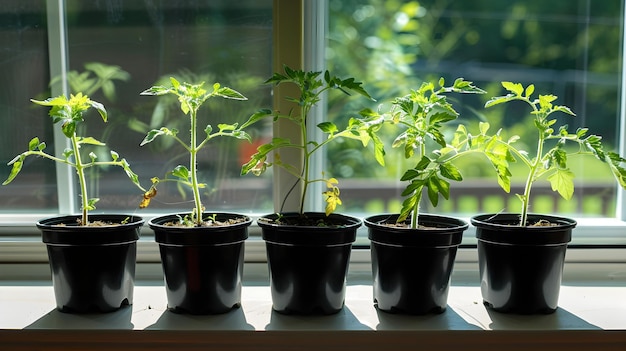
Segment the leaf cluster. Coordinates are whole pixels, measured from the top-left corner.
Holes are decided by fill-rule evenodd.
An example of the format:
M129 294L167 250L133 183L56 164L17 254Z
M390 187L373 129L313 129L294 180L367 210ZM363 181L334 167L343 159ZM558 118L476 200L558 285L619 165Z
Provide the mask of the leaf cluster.
M405 222L410 216L412 221L412 227L416 228L418 222L419 208L424 188L430 201L434 206L438 206L439 196L449 199L450 189L450 180L459 182L463 179L460 171L452 162L455 158L460 156L460 140L457 140L458 145L454 147L447 143L444 128L448 123L457 119L459 114L448 100L447 95L451 93L468 94L481 94L485 92L462 78L456 79L452 85L446 86L445 80L441 77L437 86L431 82L424 82L417 90L411 90L409 94L394 99L389 110L380 115L379 123L390 123L397 126L400 131L392 144L392 148L402 148L406 159L417 158L416 166L405 171L400 180L408 183L401 195L405 197L397 222Z
M485 153L496 170L499 184L505 192L510 192L510 181L511 173L509 167L510 162L520 161L527 166L528 171L524 194L516 194L522 204L520 225L525 225L529 207L531 190L535 181L544 177L550 182L552 190L558 192L564 199L569 200L573 196L574 188L574 172L568 167L567 162L571 155L592 155L599 160L608 164L615 178L622 187L626 187L626 169L621 165L625 160L615 152L608 152L604 150L601 136L590 134L588 128L579 128L573 133L569 132L567 124L556 127L557 120L552 115L559 112L572 116L576 116L569 107L553 104L557 97L551 94L540 95L536 98L531 97L536 89L532 83L526 87L519 83L501 82L502 86L508 93L502 96L493 97L485 103L486 108L515 101L522 101L530 107L534 125L538 134L537 148L531 153L517 148L515 142L519 140L519 136L514 136L505 141L500 135L500 131L490 138L485 136L489 127L486 123L481 125L481 137L470 139L474 147L482 147L489 152ZM566 144L578 144L574 152L566 148Z
M202 149L213 139L222 136L251 141L251 137L243 129L259 120L256 113L240 126L236 123L219 123L216 131L210 123L203 128L204 134L203 139L198 139L198 129L197 112L208 99L216 97L234 100L244 101L248 99L236 90L222 86L215 82L209 90L204 87L204 82L197 84L193 84L186 82L179 82L176 78L170 77L171 86L157 85L143 91L140 95L156 96L173 95L177 97L183 115L189 117L190 131L189 139L184 140L179 137L179 131L175 128L162 127L158 129L151 129L140 144L142 146L152 142L158 137L163 136L172 138L189 153L189 166L178 165L163 178L155 177L151 179L153 186L145 193L140 208L148 207L151 199L157 195L156 187L160 182L171 181L179 183L193 191L195 206L190 215L184 222L188 225L201 225L203 221L203 213L204 209L200 196L200 189L206 187L205 183L198 182L196 155Z
M77 126L84 121L84 113L91 108L95 109L99 114L104 122L107 122L108 115L104 105L91 99L86 95L79 93L70 96L69 100L65 95L51 98L42 101L31 99L34 104L50 107L49 115L52 119L53 124L60 124L62 132L71 142L71 147L64 150L61 157L54 156L46 152L46 143L41 141L36 137L32 138L28 145L28 150L18 155L7 164L13 166L8 177L2 184L7 185L15 179L23 167L25 159L29 156L38 156L65 164L76 169L80 182L83 217L81 222L85 226L88 222L88 211L94 210L98 198L89 198L85 184L85 169L97 166L118 166L122 168L133 183L143 190L139 182L138 177L131 169L129 164L124 158L120 158L118 153L112 150L110 152L111 160L99 161L97 155L91 151L88 156L88 160L83 158L80 152L82 145L106 146L105 144L92 137L77 136Z
M278 111L262 110L253 117L255 121L265 118L271 118L275 121L279 119L287 119L299 126L301 138L290 138L276 137L269 142L258 147L257 151L246 164L242 166L241 175L252 173L256 175L260 175L272 166L280 167L298 179L303 185L303 190L300 196L300 213L304 213L304 203L308 186L315 182L325 182L328 190L323 193L326 203L325 211L327 215L331 213L341 204L339 187L335 178L317 178L309 174L309 164L312 156L325 145L338 138L347 138L359 140L365 148L372 142L376 159L380 164L384 166L384 150L382 141L375 133L380 126L376 121L378 117L369 110L363 110L358 117L352 117L345 128L341 128L333 122L326 121L320 123L316 126L325 136L325 140L314 140L309 137L306 126L310 111L320 100L323 93L332 90L337 90L347 95L354 93L361 95L370 100L374 100L358 81L351 77L343 79L333 75L328 71L323 72L296 70L284 65L284 73L275 73L264 83L273 85L288 84L294 84L299 90L299 96L287 96L286 100L295 104L298 108L285 113ZM284 148L294 148L300 150L304 153L304 160L302 165L290 164L282 161L279 151ZM274 156L270 162L270 155Z

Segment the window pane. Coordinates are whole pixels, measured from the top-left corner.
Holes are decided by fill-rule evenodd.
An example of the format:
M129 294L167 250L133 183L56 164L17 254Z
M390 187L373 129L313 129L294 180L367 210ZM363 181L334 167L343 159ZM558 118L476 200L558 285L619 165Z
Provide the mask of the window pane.
M181 112L176 100L165 97L139 96L142 91L154 85L170 85L169 77L195 84L205 81L208 90L216 82L234 89L249 97L248 102L214 98L199 111L199 138L203 139L205 126L210 123L216 131L218 123L244 122L253 111L271 105L269 88L261 84L271 73L271 0L253 1L178 1L174 2L98 1L67 0L69 48L70 85L72 91L88 92L94 100L104 103L110 117L105 125L96 114L91 115L87 128L90 135L103 142L129 161L134 171L139 174L143 187L150 187L150 177L161 177L178 165L189 166L187 152L171 138L162 137L143 147L139 146L148 131L163 126L181 131L178 135L184 142L189 140L189 119ZM243 178L239 176L241 164L248 159L254 144L270 135L271 126L265 125L249 130L255 143L227 138L216 138L198 155L201 180L206 183L203 200L207 211L242 211L271 209L271 175L261 178ZM137 209L143 193L131 183L120 168L110 169L93 169L89 183L90 197L99 197L98 211L132 211ZM171 182L159 185L158 194L149 207L154 211L190 211L192 195ZM92 85L84 78L95 79L98 70L107 70L115 75L108 75L103 85ZM107 149L98 148L98 159L109 158Z
M484 109L484 103L490 97L505 94L499 82L503 80L536 85L536 93L558 95L556 104L569 106L576 114L575 118L564 115L558 117L560 123L567 123L573 133L578 127L589 127L592 132L603 136L605 148L615 151L617 144L621 66L622 0L600 2L561 0L548 2L537 0L502 1L492 0L465 1L343 0L329 0L330 17L328 51L328 67L337 74L357 77L378 101L370 107L415 90L423 80L435 81L442 76L449 82L458 77L463 77L489 92L486 96L454 96L454 103L464 121L475 131L479 120L485 119L495 126L502 126L514 134L535 136L526 108L521 105ZM341 179L344 211L398 212L402 200L400 194L405 185L398 181L407 165L399 151L389 147L391 140L387 140L387 168L379 167L369 152L352 149L350 143L335 144L328 152L332 175ZM546 180L537 182L533 189L535 198L531 210L537 212L553 211L580 216L614 216L615 208L616 186L607 167L591 157L571 158L569 166L576 175L575 197L569 202L560 199ZM423 201L423 211L471 214L478 212L519 211L517 198L503 192L498 186L491 166L483 159L458 161L465 180L451 185L451 201L442 201L434 210L427 200ZM363 106L353 99L335 103L331 111L341 111L333 116L351 116ZM524 180L522 175L515 177L511 193L520 193ZM377 199L369 201L358 197L378 194Z
M52 130L46 110L34 108L29 99L49 95L49 72L46 19L46 5L45 1L27 0L4 0L0 12L0 75L4 81L0 88L0 173L3 182L8 176L12 167L5 165L20 153L28 149L29 140L36 136L43 141L48 141L48 148L53 149ZM42 212L56 210L57 206L55 169L53 163L32 157L26 160L22 172L10 185L0 187L0 212L18 212L26 210L30 212Z

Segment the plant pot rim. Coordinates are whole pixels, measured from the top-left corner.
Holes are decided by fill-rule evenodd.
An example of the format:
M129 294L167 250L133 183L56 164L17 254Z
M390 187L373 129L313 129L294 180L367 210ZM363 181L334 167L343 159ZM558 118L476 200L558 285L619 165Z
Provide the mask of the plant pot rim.
M219 218L225 219L239 217L245 218L245 221L238 223L220 226L190 227L167 226L162 224L176 219L180 216L188 215L188 213L169 214L155 217L149 220L148 224L155 234L155 242L161 245L186 246L207 245L222 245L239 243L245 241L248 237L248 232L247 228L252 224L252 220L249 216L237 213L223 212L213 212Z
M264 218L269 218L274 219L278 218L279 214L275 213L261 216L257 222L262 231L262 238L267 242L290 245L341 245L352 244L356 239L356 234L357 230L362 224L361 219L346 215L333 213L328 216L332 220L345 223L345 224L334 226L319 226L297 225L269 223L262 220ZM304 214L311 217L326 217L325 213L321 212L305 212ZM289 217L294 216L299 216L299 213L285 213L279 215Z
M552 226L523 226L515 225L519 217L518 213L501 213L497 214L483 214L472 217L471 222L476 228L476 238L480 241L506 245L565 245L571 241L571 234L576 225L576 221L569 218L550 215L538 214L529 214L528 217L532 220L545 219L560 225Z
M121 221L126 218L132 218L129 222L124 224L104 226L80 226L76 224L81 215L66 215L50 217L37 222L36 225L42 234L42 241L49 245L96 245L123 244L133 242L139 240L139 232L145 221L142 217L133 215L119 214L92 214L88 217L95 220Z
M60 231L75 231L77 227L79 229L94 232L110 230L111 227L117 227L121 225L143 225L145 221L142 217L134 215L122 214L90 214L88 219L92 220L119 221L129 217L131 220L124 224L105 226L81 226L77 225L77 220L81 218L81 215L64 215L49 217L36 221L36 226L40 229L44 229L53 227Z
M497 228L502 231L506 231L517 232L523 229L525 232L542 231L555 231L562 230L567 227L573 228L578 224L575 220L567 217L552 215L533 213L528 214L528 218L531 220L537 220L544 219L559 225L551 226L529 226L523 227L516 225L512 225L519 221L520 214L516 213L491 213L475 215L469 219L473 226L482 227Z
M302 228L302 230L312 230L314 231L322 229L327 230L351 228L357 228L361 226L363 222L359 218L347 215L335 213L326 216L324 212L306 212L302 215L314 218L324 217L325 218L342 223L335 226L329 226L299 225L271 223L265 221L262 219L270 219L274 220L280 217L292 218L301 215L296 212L289 212L280 214L276 213L268 214L260 216L257 222L260 227L271 227L275 228L292 227Z
M414 232L414 233L425 232L434 232L443 233L451 231L464 230L469 229L469 223L464 220L449 216L426 214L420 214L418 221L420 225L425 226L429 228L392 227L386 226L382 222L390 223L395 222L399 215L400 214L378 214L367 217L363 221L366 226L372 228L382 227L386 228L390 231L401 233Z
M431 228L415 228L391 227L380 223L385 222L394 222L400 214L379 214L365 218L364 222L368 229L368 238L374 243L386 245L421 247L451 247L460 245L464 231L468 229L469 225L466 221L452 217L436 215L424 214L420 215L419 222L421 225L431 226Z
M245 218L243 222L232 224L216 226L196 227L187 227L167 226L162 224L179 218L191 214L187 212L188 213L175 213L162 215L151 218L148 222L148 224L152 229L163 228L167 228L170 230L178 229L182 232L194 231L195 229L210 228L215 231L224 230L230 230L236 227L246 227L252 224L252 219L248 216L243 214L227 212L211 212L211 214L215 214L218 218L234 218L238 217Z

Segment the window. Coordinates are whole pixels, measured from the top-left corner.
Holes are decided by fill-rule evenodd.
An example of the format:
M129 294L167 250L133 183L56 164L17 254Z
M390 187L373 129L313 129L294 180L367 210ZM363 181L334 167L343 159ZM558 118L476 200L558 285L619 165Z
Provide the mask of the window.
M186 162L177 158L183 151L162 142L138 147L148 129L171 122L185 123L179 112L165 100L138 95L153 84L166 84L169 76L191 81L219 82L238 90L251 99L245 103L221 101L205 109L207 124L229 115L241 121L258 108L272 106L271 87L260 84L284 63L305 65L313 70L327 67L340 76L355 76L380 103L405 92L424 80L462 76L493 94L502 93L497 81L508 80L537 84L537 92L553 92L579 115L569 125L588 126L604 136L608 147L619 148L621 137L620 115L622 86L623 0L613 0L591 5L591 0L521 1L505 2L485 0L471 2L388 0L305 0L303 9L294 1L271 0L150 2L58 0L54 1L8 0L0 11L1 72L6 81L0 88L0 162L5 163L24 150L31 137L37 135L55 149L64 148L63 140L50 124L46 109L31 105L29 98L44 98L85 87L103 71L116 74L94 89L91 97L104 103L110 115L107 125L93 117L87 126L88 132L128 159L146 187L151 176L162 176L172 165ZM255 144L221 139L210 154L204 154L200 165L208 184L205 207L249 213L272 213L276 195L286 186L269 173L262 177L239 177L239 168ZM349 150L349 142L332 145L325 160L329 172L341 181L344 206L339 211L359 214L397 210L400 200L399 168L391 158L383 169L365 152ZM30 159L12 185L0 187L0 211L4 224L11 222L14 214L34 213L35 218L60 212L76 212L78 204L62 205L75 198L72 173L46 160ZM610 244L625 242L620 221L610 222L620 208L619 191L609 176L582 162L577 167L578 180L575 201L553 203L552 191L533 209L537 211L557 205L560 212L601 220L606 227L578 242ZM425 211L439 211L466 216L480 209L487 211L514 210L516 205L503 202L499 187L482 188L489 174L486 162L466 162L463 175L471 180L453 186L453 192L470 194ZM99 170L89 188L99 198L98 211L137 211L141 195L119 169ZM475 124L481 117L513 125L517 122L500 110L484 111L485 96L463 97L461 115ZM186 210L189 206L175 187L161 187L159 196L151 206L152 213ZM361 107L359 100L331 98L329 111L335 116L350 116ZM304 13L304 34L293 28L272 34L275 21L296 21ZM250 132L259 143L272 135L272 125L265 124ZM492 194L477 208L476 191ZM379 194L377 199L365 201L358 194ZM6 180L10 167L0 167L0 177ZM305 51L300 50L300 33L305 36ZM273 57L276 46L280 46L281 58ZM515 131L525 132L521 122Z
M188 120L170 99L140 96L143 90L158 84L169 85L169 76L192 83L204 82L208 85L218 82L239 91L250 99L243 103L230 100L212 101L201 112L202 123L215 125L223 121L242 122L256 110L271 105L270 88L261 84L271 74L272 20L272 1L204 1L158 2L61 0L46 1L7 1L3 7L2 36L0 40L4 65L0 68L8 83L2 86L2 146L0 153L3 165L27 148L29 139L36 135L51 148L64 149L62 134L54 134L46 108L35 107L28 99L43 99L66 92L82 92L105 105L109 116L105 125L95 112L87 117L86 135L95 137L127 159L145 187L150 187L150 177L163 175L177 165L186 163L185 150L163 138L143 147L138 146L148 131L166 125L186 133ZM200 157L199 166L207 186L204 197L205 207L228 211L271 211L271 177L241 179L240 166L259 142L270 136L271 126L266 124L249 131L254 140L252 144L230 138L217 139ZM79 204L75 204L74 175L65 167L46 160L31 158L13 184L0 188L0 212L76 212ZM89 197L100 197L96 211L136 212L143 193L131 183L120 168L90 170ZM190 198L168 183L159 187L159 195L151 205L151 211L188 211ZM99 159L109 158L107 148L93 148ZM0 176L6 179L11 167L1 167Z
M528 128L527 110L484 109L487 98L505 93L499 83L504 80L536 85L536 93L558 95L557 103L568 106L578 115L574 118L563 115L559 117L573 129L588 126L592 132L602 135L605 147L610 150L620 150L620 118L622 83L623 2L618 0L592 4L587 0L576 1L560 0L547 3L540 1L482 1L328 0L329 24L326 58L328 67L337 74L356 77L378 101L372 107L415 89L425 80L436 82L442 76L449 82L460 76L487 90L488 95L452 97L462 119L477 128L478 121L485 120L494 125L502 125L518 134L537 133ZM387 147L388 167L379 167L369 151L350 147L350 142L331 146L327 156L331 174L340 179L345 209L360 212L397 212L401 206L403 185L398 181L404 168L396 166L405 162L400 153ZM563 201L545 180L535 184L533 212L551 211L580 218L615 218L618 188L607 166L587 156L570 160L570 165L577 176L574 197L571 201ZM519 202L512 193L521 193L524 177L514 178L511 194L506 194L498 187L491 166L482 159L466 159L457 163L465 178L464 182L451 184L452 201L444 201L435 209L425 199L422 206L425 212L444 212L468 217L477 212L519 211ZM340 123L344 123L363 106L364 100L334 99L330 108Z

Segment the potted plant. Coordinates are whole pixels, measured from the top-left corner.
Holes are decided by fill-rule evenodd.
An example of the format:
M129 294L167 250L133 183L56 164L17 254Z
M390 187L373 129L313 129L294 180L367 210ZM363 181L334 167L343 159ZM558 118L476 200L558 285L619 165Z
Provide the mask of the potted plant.
M588 129L580 128L574 133L568 132L566 124L556 128L556 118L551 115L558 112L574 116L570 108L553 104L557 97L549 94L533 98L534 85L524 86L518 83L501 82L508 93L503 96L494 97L486 102L486 107L517 101L523 102L530 107L534 125L538 136L536 149L531 153L518 149L515 143L520 137L514 136L505 141L500 132L492 136L486 136L490 125L483 123L480 128L482 132L471 139L475 147L484 147L485 154L496 170L499 184L506 192L510 192L511 162L520 161L528 170L523 194L516 194L521 203L520 213L505 213L483 214L472 217L471 222L476 228L482 296L486 306L496 311L522 314L551 313L557 309L566 248L576 223L573 219L561 216L529 213L532 185L543 177L550 182L552 189L568 200L572 197L574 189L574 173L566 164L571 154L590 155L608 164L617 181L622 187L626 187L626 170L621 165L625 160L616 153L604 151L600 136L588 134ZM579 147L573 150L566 147L573 143Z
M140 230L144 222L142 218L134 215L118 215L108 214L90 215L89 211L94 210L98 198L90 198L87 193L86 171L93 167L117 166L122 168L131 180L141 189L137 176L131 169L128 162L114 151L110 151L110 160L99 160L93 151L87 157L81 154L88 145L103 147L105 144L91 137L77 135L78 126L84 121L84 113L91 108L95 109L106 123L108 116L105 107L81 93L69 97L59 96L41 101L32 99L33 103L51 108L49 114L54 124L60 124L64 136L68 138L70 145L59 157L46 152L46 143L35 137L29 142L28 150L18 155L8 163L12 169L3 186L13 181L21 170L27 157L36 156L65 164L75 169L79 181L82 215L59 216L42 220L36 224L42 233L42 239L47 248L57 307L59 311L80 313L95 312L108 312L133 303L136 248Z
M374 133L375 124L368 121L368 117L350 119L348 126L342 130L332 122L321 122L317 126L326 137L322 140L314 140L307 128L307 124L310 110L320 101L321 95L330 90L338 90L347 94L353 92L368 98L373 99L354 78L343 79L333 76L328 72L319 72L296 70L284 65L284 73L276 73L265 83L276 84L290 84L298 88L299 96L286 98L298 107L289 112L279 111L260 114L258 118L288 119L298 127L300 136L292 138L275 138L268 143L260 146L249 162L243 165L242 174L252 173L259 175L272 166L279 167L295 177L297 185L301 185L298 195L299 208L284 212L282 208L276 213L260 217L257 222L262 229L262 236L266 243L267 256L270 273L270 285L274 311L285 314L331 314L339 312L343 308L347 273L352 244L356 238L356 232L363 222L359 218L333 213L341 202L337 179L323 175L312 174L310 167L312 157L326 145L339 138L350 138L360 140L365 147L373 140L376 159L384 164L382 142ZM326 204L325 212L307 212L304 207L310 186L315 183L324 183L328 189L323 194ZM282 160L280 150L293 149L302 153L302 164L291 164Z
M141 207L146 208L157 192L157 184L164 182L176 182L192 191L194 207L190 212L159 216L151 219L148 223L155 233L155 241L159 244L168 302L168 309L176 313L207 314L225 313L241 305L241 283L243 271L244 245L248 235L248 227L253 221L247 216L235 213L213 212L207 213L202 203L201 190L206 185L198 179L197 154L215 137L231 137L239 139L250 140L250 136L242 129L257 120L254 116L247 122L240 126L236 123L230 124L218 124L216 131L208 124L204 129L205 136L200 139L197 116L199 108L209 99L216 97L237 100L248 100L241 93L217 83L205 90L204 83L192 84L171 78L171 86L153 86L140 94L158 96L172 94L178 98L181 111L189 118L190 130L189 139L185 141L178 136L178 130L165 127L151 130L141 143L142 146L151 142L160 136L172 137L189 154L188 166L178 165L163 178L152 178L152 186L145 194Z
M370 216L364 220L371 243L371 251L373 282L373 298L378 309L386 312L410 314L442 313L446 308L450 280L457 249L461 242L463 233L469 226L466 221L451 217L420 213L421 200L425 191L433 206L437 206L440 196L449 199L450 182L463 180L461 173L453 161L467 153L474 153L475 149L458 150L446 140L444 126L456 120L459 114L447 99L448 93L484 93L484 91L461 78L456 79L452 85L446 86L443 77L436 86L431 82L424 82L417 90L413 90L408 94L394 99L389 110L380 116L379 123L389 123L399 126L400 132L391 146L400 148L407 160L416 160L415 166L406 169L400 180L408 183L401 195L405 197L399 214L381 214Z

